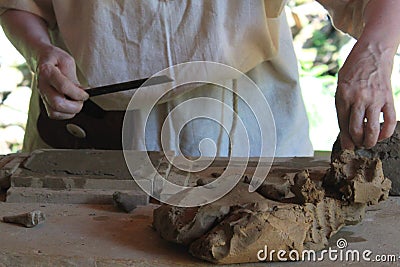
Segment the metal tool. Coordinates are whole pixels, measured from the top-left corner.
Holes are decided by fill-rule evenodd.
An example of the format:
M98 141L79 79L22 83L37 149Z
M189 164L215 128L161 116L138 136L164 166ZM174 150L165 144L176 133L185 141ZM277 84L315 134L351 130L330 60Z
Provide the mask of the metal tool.
M136 89L142 86L146 87L149 86L171 82L174 80L169 77L164 75L160 76L157 76L149 78L142 79L136 80L120 83L102 86L89 89L86 90L90 97L92 97L107 94L124 91L135 89Z
M154 85L161 84L174 81L170 77L163 75L161 76L156 76L148 78L119 83L102 86L91 88L86 90L90 97L98 96L113 93L137 89L141 87L146 87ZM92 101L89 98L84 104L81 112L89 115L93 117L100 118L104 117L105 112L102 108Z

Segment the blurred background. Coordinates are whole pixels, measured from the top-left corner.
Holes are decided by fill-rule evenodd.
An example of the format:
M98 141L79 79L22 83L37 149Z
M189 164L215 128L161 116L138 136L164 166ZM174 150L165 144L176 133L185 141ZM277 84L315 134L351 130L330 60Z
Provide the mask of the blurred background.
M288 19L292 30L295 47L299 62L300 83L310 123L310 135L315 151L329 151L339 131L337 123L334 98L338 70L343 63L355 42L355 40L335 30L332 26L325 10L315 1L307 0L291 0L286 8ZM0 28L0 154L7 154L21 150L31 91L29 87L32 79L32 75L23 58L9 42ZM400 57L396 55L392 79L392 83L396 106L396 110L400 112ZM399 113L396 118L400 118Z

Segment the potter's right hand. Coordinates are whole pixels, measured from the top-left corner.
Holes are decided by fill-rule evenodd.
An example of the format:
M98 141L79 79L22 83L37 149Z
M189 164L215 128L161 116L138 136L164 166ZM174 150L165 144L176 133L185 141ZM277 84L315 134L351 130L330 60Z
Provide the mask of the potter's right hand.
M83 106L83 102L88 99L89 95L80 87L76 73L75 61L68 53L57 47L53 46L48 46L40 51L38 58L36 72L39 92L47 111L49 118L54 119L61 120L73 118L76 114L80 112Z

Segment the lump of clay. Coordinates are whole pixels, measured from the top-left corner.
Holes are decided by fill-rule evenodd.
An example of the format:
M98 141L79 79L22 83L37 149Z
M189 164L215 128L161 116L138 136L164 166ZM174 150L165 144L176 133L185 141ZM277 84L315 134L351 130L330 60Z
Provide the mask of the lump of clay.
M248 189L248 184L241 182L228 194L214 202L200 207L188 208L163 205L154 211L154 228L164 239L177 243L187 245L191 254L198 258L215 263L223 264L253 262L258 262L257 253L266 246L270 250L283 250L288 253L294 249L300 253L305 249L321 250L328 245L328 240L345 225L359 223L364 216L366 206L383 200L387 197L390 186L390 181L383 177L381 164L378 158L373 160L360 157L346 150L340 157L340 160L332 162L330 170L324 175L319 171L305 170L288 176L292 177L289 188L293 197L286 193L279 195L280 201L265 198L273 191L287 192L279 186L262 195L262 191L250 193ZM365 190L374 191L366 197ZM266 259L272 261L278 258ZM181 194L188 194L187 190Z
M355 203L377 204L379 201L386 200L388 197L391 186L391 181L383 176L382 163L378 158L368 158L357 155L353 151L345 150L332 161L330 170L324 178L324 187L328 189L331 194L340 194L336 197L345 199Z
M167 205L163 205L154 211L153 218L153 225L161 235L166 240L181 244L190 244L190 243L204 234L208 231L231 211L231 208L244 206L250 203L257 203L265 199L260 195L249 195L248 189L248 185L240 182L230 193L217 201L201 207L182 208Z
M263 201L234 209L219 223L213 228L190 245L190 253L196 257L216 263L223 264L253 262L257 262L257 252L266 245L271 249L282 249L286 251L296 249L299 251L303 251L303 243L305 239L312 220L309 213L305 212L303 208L295 204L291 204L281 203L266 199ZM258 194L248 192L246 194Z
M284 250L288 252L295 250L301 253L305 249L321 250L328 245L329 238L339 231L345 224L354 224L360 222L364 215L366 204L350 204L337 199L326 197L324 189L318 187L316 183L310 179L308 170L297 173L298 184L295 180L292 190L302 194L311 188L311 197L303 199L304 205L277 202L264 198L263 200L250 202L246 205L230 207L231 212L213 228L192 243L189 250L193 256L216 263L223 264L253 262L258 262L257 252L266 245L270 251ZM258 193L251 193L244 191L248 200L250 196L256 197ZM226 198L235 198L235 194L228 194ZM278 260L276 257L269 260Z
M397 122L396 128L393 134L390 138L383 140L379 142L373 147L369 149L356 149L355 152L357 155L369 158L378 158L382 161L383 173L388 179L392 181L392 186L389 194L396 196L400 196L400 122ZM338 137L333 146L332 153L332 161L338 158L341 153L342 153L341 148L340 140Z

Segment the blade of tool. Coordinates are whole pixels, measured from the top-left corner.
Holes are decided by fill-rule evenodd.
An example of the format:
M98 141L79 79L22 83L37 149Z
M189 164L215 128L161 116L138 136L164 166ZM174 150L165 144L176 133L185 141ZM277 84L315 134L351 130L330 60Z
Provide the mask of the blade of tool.
M174 80L169 77L164 75L160 76L155 76L153 77L136 80L125 82L97 87L91 88L86 90L90 97L92 97L107 94L124 91L135 89L136 89L142 86L144 87L171 82Z
M130 81L91 88L86 90L90 97L98 96L112 93L130 90L140 88L141 86L146 87L154 85L161 84L174 81L170 77L164 75L158 76ZM85 101L81 112L86 113L86 114L96 118L104 118L106 111L104 110L98 105L90 99Z

